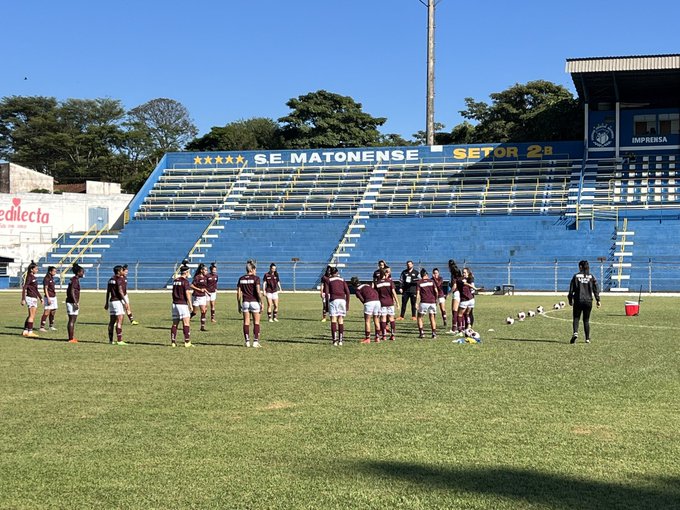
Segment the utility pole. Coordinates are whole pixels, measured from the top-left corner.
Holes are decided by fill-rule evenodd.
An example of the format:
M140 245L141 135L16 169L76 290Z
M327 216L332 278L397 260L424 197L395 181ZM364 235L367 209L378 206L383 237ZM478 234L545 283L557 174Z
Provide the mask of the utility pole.
M434 145L434 86L435 76L434 65L435 59L434 55L435 37L435 8L439 1L433 0L427 0L426 4L424 0L419 1L428 7L427 49L427 81L426 104L426 145Z

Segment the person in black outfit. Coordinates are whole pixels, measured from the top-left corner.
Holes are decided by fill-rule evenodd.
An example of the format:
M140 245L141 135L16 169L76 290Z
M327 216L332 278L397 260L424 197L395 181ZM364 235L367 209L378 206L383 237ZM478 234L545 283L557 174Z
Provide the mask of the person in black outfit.
M582 313L583 317L585 339L585 343L590 343L590 326L589 321L592 308L592 301L594 295L598 309L601 305L600 298L597 282L594 276L590 274L588 261L583 260L579 262L579 272L572 277L568 297L569 304L573 307L573 334L570 341L571 345L575 343L578 337L579 322Z
M420 277L418 272L414 267L413 261L408 260L406 269L401 272L400 279L401 284L400 291L402 294L402 303L400 316L398 320L404 320L404 315L408 301L411 300L412 320L416 320L416 306L417 284Z

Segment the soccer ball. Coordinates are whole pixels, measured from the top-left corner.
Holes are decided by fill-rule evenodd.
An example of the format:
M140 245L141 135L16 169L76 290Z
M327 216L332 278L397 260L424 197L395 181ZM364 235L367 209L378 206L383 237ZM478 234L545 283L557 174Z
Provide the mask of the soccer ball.
M523 312L519 312L518 314L518 318L521 322L522 321L526 318L526 314Z
M514 319L512 317L508 316L506 319L506 323L510 325L512 325L514 323Z
M527 313L528 317L533 317L537 314L532 310L529 310Z
M566 305L567 304L563 301L560 301L559 304L560 308L564 308Z
M538 306L537 308L537 312L540 314L544 313L544 308L542 306Z
M553 309L558 310L560 309L560 307L559 303L555 303L553 306Z

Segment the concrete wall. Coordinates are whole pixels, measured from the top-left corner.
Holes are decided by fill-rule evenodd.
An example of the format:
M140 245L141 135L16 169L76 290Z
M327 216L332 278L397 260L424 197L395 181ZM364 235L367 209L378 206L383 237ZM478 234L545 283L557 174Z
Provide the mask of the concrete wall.
M90 226L90 209L95 208L106 209L110 229L121 229L123 224L123 213L133 196L129 194L97 195L68 193L58 194L16 193L14 194L0 194L0 256L10 257L16 260L15 265L10 267L10 272L31 260L38 260L48 252L54 239L64 232L86 231ZM94 217L105 217L101 210Z
M106 182L94 181L86 181L86 194L104 195L121 194L121 184L119 183Z
M30 192L37 189L43 189L53 192L53 178L42 173L11 163L0 163L0 193L23 193Z

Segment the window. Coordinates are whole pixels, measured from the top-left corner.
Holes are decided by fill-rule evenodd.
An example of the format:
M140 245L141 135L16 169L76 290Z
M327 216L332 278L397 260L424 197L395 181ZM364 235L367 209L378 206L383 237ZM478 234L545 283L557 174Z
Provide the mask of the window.
M670 114L659 114L659 134L665 135L672 134L680 134L680 113L672 113Z
M635 136L655 135L657 133L656 124L656 115L652 114L645 115L634 115L634 130Z

